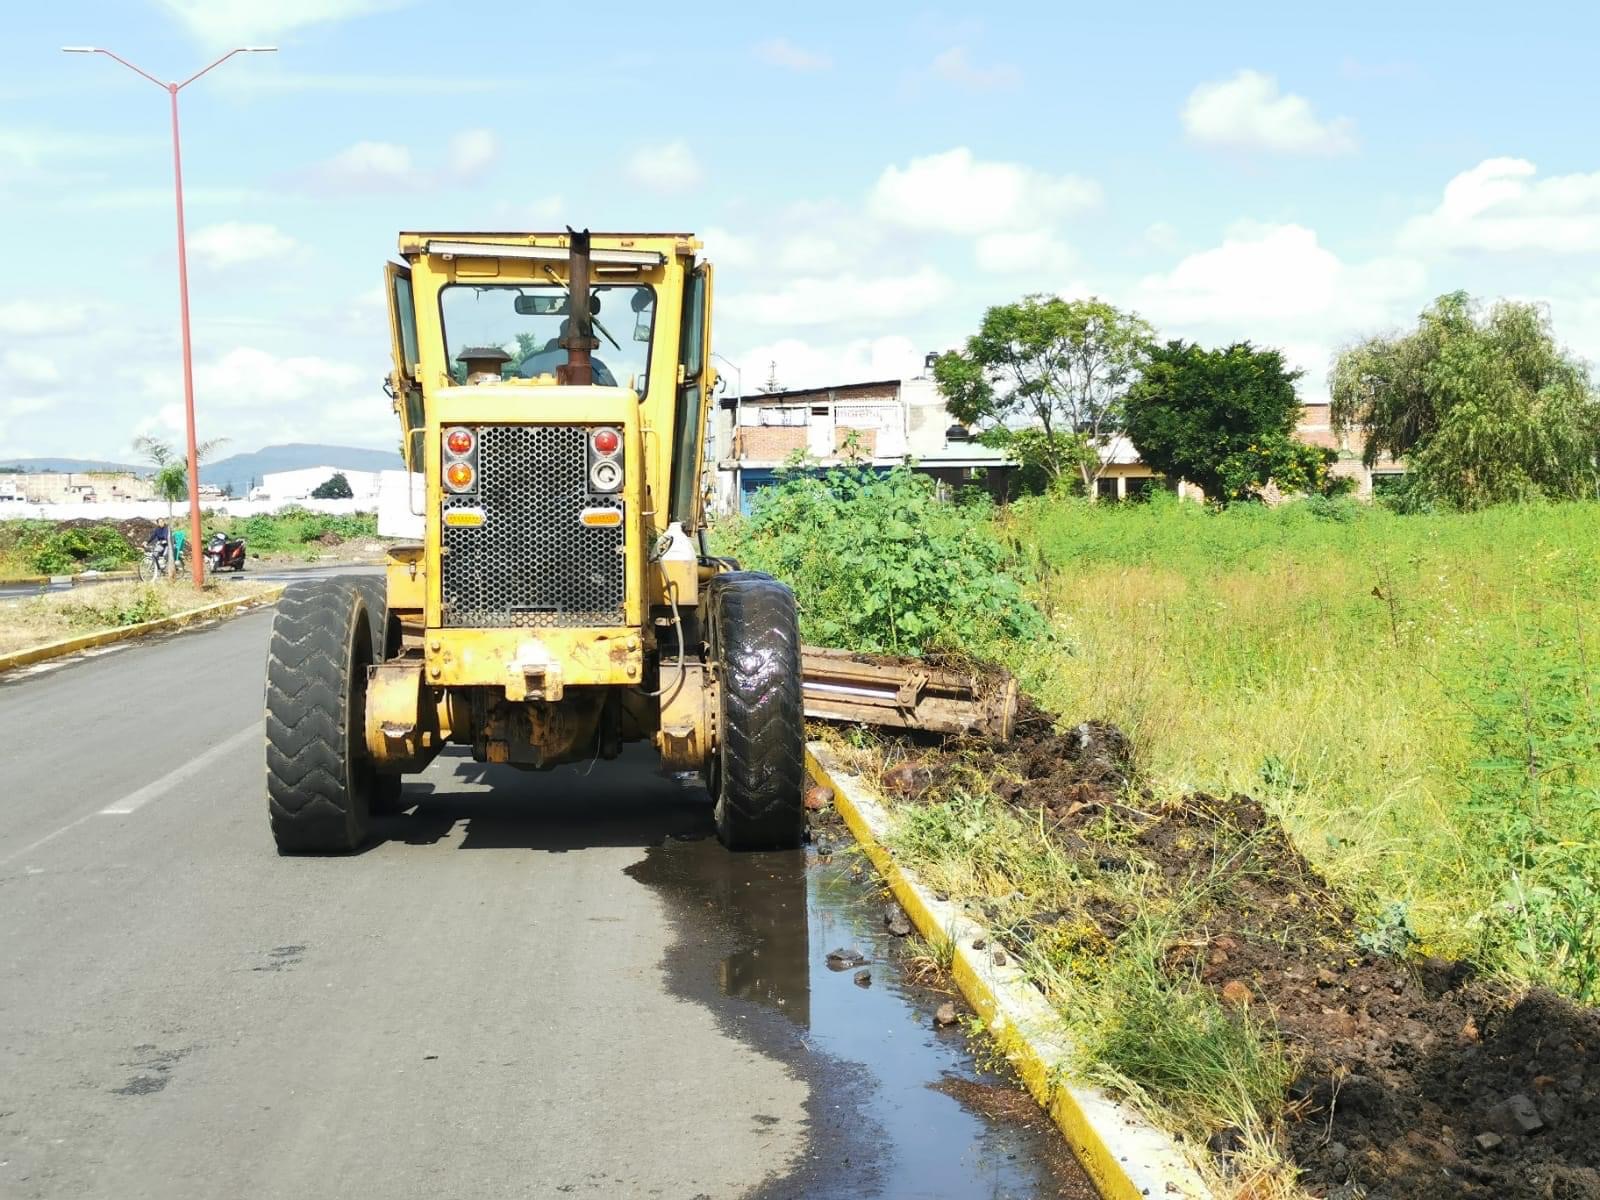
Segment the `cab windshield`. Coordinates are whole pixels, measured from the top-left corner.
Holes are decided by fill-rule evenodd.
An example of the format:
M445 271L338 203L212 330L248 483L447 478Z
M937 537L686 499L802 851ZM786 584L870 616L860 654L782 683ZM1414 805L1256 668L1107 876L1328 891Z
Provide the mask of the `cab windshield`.
M440 302L449 371L455 384L467 384L470 364L472 382L481 382L498 370L500 379L530 379L553 375L566 360L566 350L559 344L569 329L569 293L558 284L474 285L453 284L442 289ZM654 289L647 285L619 284L592 286L590 297L593 331L599 346L592 354L593 380L596 385L629 387L642 397L645 390L656 305Z

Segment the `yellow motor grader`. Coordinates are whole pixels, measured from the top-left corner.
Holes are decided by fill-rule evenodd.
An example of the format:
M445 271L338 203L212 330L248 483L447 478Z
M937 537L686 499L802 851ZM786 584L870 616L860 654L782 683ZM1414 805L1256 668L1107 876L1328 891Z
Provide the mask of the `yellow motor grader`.
M617 755L626 742L652 740L665 770L702 772L715 803L716 832L730 849L789 849L802 839L805 716L1005 736L1015 709L1014 690L979 698L976 679L915 664L876 664L853 655L802 648L793 593L783 583L709 554L704 531L703 450L715 376L710 364L712 271L693 236L667 233L596 234L568 229L565 233L403 233L387 275L393 346L392 395L408 469L421 478L422 541L392 547L384 575L307 581L289 586L277 607L266 674L266 769L271 828L280 853L348 853L366 840L369 817L399 808L402 776L423 770L447 743L468 747L478 761L535 769Z

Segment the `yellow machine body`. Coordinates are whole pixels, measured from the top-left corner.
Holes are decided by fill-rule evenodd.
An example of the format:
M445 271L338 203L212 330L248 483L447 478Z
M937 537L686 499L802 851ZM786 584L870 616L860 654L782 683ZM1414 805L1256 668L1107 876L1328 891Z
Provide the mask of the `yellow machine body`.
M709 751L713 681L691 653L694 670L675 671L678 649L698 647L701 568L692 541L703 525L702 456L714 373L710 365L711 267L696 256L701 243L685 234L580 234L568 233L404 233L387 272L394 360L389 380L409 471L422 476L423 541L394 548L388 560L383 654L371 673L366 711L367 747L380 771L419 771L446 740L471 744L481 759L537 768L614 750L624 741L654 736L671 763L698 769ZM505 500L519 489L537 498L547 462L488 460L506 446L561 445L569 458L584 435L588 481L601 478L592 430L615 433L621 484L576 514L549 515ZM463 347L451 312L482 327L504 313L528 314L530 326L561 315L562 359L552 372L539 368L555 351L527 351L506 341ZM573 595L607 595L607 613L506 609L498 621L462 598L504 591L512 577L559 592L564 571ZM644 369L602 383L609 346L592 337L594 365L574 374L564 347L583 332L571 309L578 295L618 356L645 356ZM453 487L448 471L466 462L486 497L481 506ZM594 298L630 298L632 330ZM477 458L452 458L451 431L468 431ZM662 738L662 711L670 710L669 736Z

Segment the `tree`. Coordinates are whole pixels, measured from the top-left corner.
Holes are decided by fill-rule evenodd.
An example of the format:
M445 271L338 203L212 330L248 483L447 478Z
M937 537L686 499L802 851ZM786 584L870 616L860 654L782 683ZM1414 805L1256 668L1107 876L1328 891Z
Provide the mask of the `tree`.
M1122 426L1122 403L1128 386L1137 378L1154 340L1154 329L1140 317L1095 298L1070 301L1048 295L1030 295L1017 302L989 308L964 350L944 354L935 362L934 378L954 417L965 424L986 423L985 441L1036 456L1033 462L1053 483L1076 472L1087 491L1105 468L1100 449ZM1038 433L1024 442L1016 427L1021 417Z
M175 451L171 444L148 435L139 435L134 439L133 448L155 468L151 479L157 497L168 502L168 515L165 528L169 551L172 550L175 504L187 497L187 474L185 462ZM196 462L202 461L228 438L220 437L196 444ZM168 553L168 578L176 578L176 553ZM191 552L198 553L200 547L194 547Z
M1248 341L1212 350L1176 339L1153 351L1140 379L1126 398L1126 430L1144 461L1162 474L1198 484L1208 498L1222 504L1259 495L1270 479L1286 492L1338 490L1327 469L1336 456L1333 451L1307 445L1292 437L1302 409L1295 385L1302 372L1287 369L1280 351L1255 349Z
M353 497L353 491L344 473L336 472L325 481L310 492L311 498L322 499L349 499Z
M1369 467L1383 454L1407 460L1406 493L1413 502L1439 502L1469 509L1506 501L1594 496L1597 483L1596 456L1600 449L1600 406L1587 365L1556 344L1545 309L1532 303L1499 300L1485 313L1465 291L1443 295L1421 313L1416 330L1405 334L1371 337L1340 352L1333 367L1331 421L1336 430L1356 428L1365 436L1364 458Z

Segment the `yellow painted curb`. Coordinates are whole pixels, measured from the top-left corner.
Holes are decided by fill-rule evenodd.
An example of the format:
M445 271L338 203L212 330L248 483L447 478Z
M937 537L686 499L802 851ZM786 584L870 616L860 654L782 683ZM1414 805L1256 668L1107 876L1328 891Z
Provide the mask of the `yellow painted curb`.
M99 647L182 627L198 621L230 614L244 609L274 602L282 595L285 585L276 585L261 592L174 614L151 621L100 631L37 646L0 656L0 673L17 668Z
M835 808L923 937L937 947L952 947L952 973L960 989L1034 1097L1048 1113L1104 1200L1141 1200L1145 1197L1185 1197L1191 1200L1211 1200L1211 1191L1171 1138L1103 1092L1069 1082L1067 1071L1074 1049L1059 1035L1059 1021L1044 997L1013 963L995 965L993 937L958 905L936 898L884 845L891 821L881 798L867 781L846 771L831 750L815 741L807 746L807 769L815 780L833 790Z

